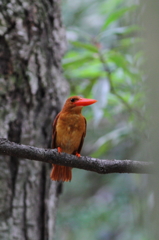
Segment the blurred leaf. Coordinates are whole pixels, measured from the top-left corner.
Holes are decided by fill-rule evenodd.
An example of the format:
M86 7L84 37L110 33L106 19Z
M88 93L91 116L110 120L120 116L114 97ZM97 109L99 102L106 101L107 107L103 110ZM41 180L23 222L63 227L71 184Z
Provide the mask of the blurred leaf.
M88 44L86 44L81 42L75 41L70 43L73 43L71 44L77 47L83 48L88 50L92 52L98 53L98 49L95 45L91 44L86 43Z
M99 65L92 64L92 65L81 68L79 72L78 71L77 69L76 72L77 73L79 77L84 78L95 78L99 77L97 78L104 76L104 74L101 70L101 66L99 63Z
M110 14L106 20L102 27L102 30L104 30L113 22L117 20L121 17L127 12L136 8L136 6L130 6L132 7L128 7L120 9Z
M121 7L121 5L123 2L123 0L110 0L112 1L108 0L110 1L103 1L103 4L100 5L101 9L101 13L105 15L106 14L109 12L115 11L115 9L117 9L120 5Z
M93 59L92 54L86 53L82 54L79 55L74 57L69 57L68 59L67 54L63 60L63 67L66 68L71 66L72 68L78 66L82 66L82 64L83 64L92 59Z
M124 55L122 55L119 51L115 51L111 50L111 52L110 50L108 54L107 52L107 56L109 60L110 61L114 62L116 65L117 66L123 68L125 71L128 67L128 62Z
M130 125L126 125L128 126L121 127L114 130L106 134L101 137L93 144L92 148L97 150L92 154L92 157L98 157L102 155L107 152L107 147L106 147L109 142L109 146L118 144L121 139L120 139L123 135L128 134L129 134L132 128L132 126ZM112 148L112 146L108 148Z
M136 45L137 47L138 43L143 43L143 42L141 38L134 37L136 38L132 37L129 37L131 38L126 38L121 40L119 44L121 45L119 46L129 47L131 44L131 46Z

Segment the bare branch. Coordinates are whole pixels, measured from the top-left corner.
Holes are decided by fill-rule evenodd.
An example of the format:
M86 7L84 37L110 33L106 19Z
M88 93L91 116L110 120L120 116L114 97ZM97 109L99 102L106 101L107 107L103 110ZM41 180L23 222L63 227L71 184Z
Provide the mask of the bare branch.
M90 171L96 172L101 174L116 173L142 173L140 174L148 173L153 173L155 172L155 168L153 163L148 162L144 162L129 160L103 160L86 156L82 156L79 158L73 155L62 153L59 154L56 149L46 149L40 148L24 145L17 144L6 139L2 138L0 138L0 154L2 155L15 156L18 158L26 158L32 160L61 165L68 166L75 168L84 169Z

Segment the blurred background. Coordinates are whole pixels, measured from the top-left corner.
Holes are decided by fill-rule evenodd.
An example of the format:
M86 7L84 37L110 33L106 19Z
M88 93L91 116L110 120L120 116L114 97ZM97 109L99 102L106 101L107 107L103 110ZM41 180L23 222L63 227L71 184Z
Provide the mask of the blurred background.
M138 1L108 0L102 0L98 1L94 0L64 0L62 3L62 14L67 36L68 48L63 60L63 69L65 77L69 82L70 86L70 95L81 95L88 98L94 98L99 101L92 106L83 109L83 114L87 120L87 134L81 154L103 159L123 159L140 160L144 159L143 155L139 154L138 148L142 149L140 142L144 142L147 137L145 131L145 99L143 85L145 78L143 71L143 53L142 46L143 40L141 34L141 24L139 27L141 8ZM63 184L63 192L59 200L56 224L56 239L65 240L79 240L83 239L100 240L147 240L151 239L152 235L145 226L146 217L150 215L153 199L153 193L145 191L148 183L148 176L144 175L130 174L121 174L101 175L81 170L74 169L72 182Z
M16 143L45 148L50 148L51 140L51 123L62 107L62 102L70 95L79 95L89 98L95 98L99 102L83 109L83 114L86 118L88 123L87 134L81 154L103 159L125 159L151 161L155 162L155 169L159 171L159 130L158 126L159 118L159 83L158 79L159 73L159 33L158 29L159 17L159 0L131 0L127 1L121 0L60 0L41 0L37 1L23 0L8 0L0 2L0 136ZM116 240L159 240L159 209L158 205L159 193L158 183L159 179L158 175L134 174L114 174L104 175L77 169L73 169L73 180L69 183L63 183L61 195L59 183L49 180L51 164L42 163L3 155L0 158L0 239L29 240ZM67 48L65 38L65 32L67 37ZM54 229L56 224L56 237Z

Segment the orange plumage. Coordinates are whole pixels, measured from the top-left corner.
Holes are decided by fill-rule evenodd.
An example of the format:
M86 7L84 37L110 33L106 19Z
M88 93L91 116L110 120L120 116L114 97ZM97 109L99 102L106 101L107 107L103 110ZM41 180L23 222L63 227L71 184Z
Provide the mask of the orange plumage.
M82 98L78 96L74 96L67 99L62 110L56 117L53 124L52 139L52 148L57 148L59 153L60 152L64 152L70 154L77 155L79 158L80 154L80 153L86 133L86 120L82 114L81 113L82 107L85 106L92 104L96 102L96 100L92 99L88 99ZM51 179L55 181L71 181L72 177L72 168L70 167L62 166L53 164L53 167L50 176Z

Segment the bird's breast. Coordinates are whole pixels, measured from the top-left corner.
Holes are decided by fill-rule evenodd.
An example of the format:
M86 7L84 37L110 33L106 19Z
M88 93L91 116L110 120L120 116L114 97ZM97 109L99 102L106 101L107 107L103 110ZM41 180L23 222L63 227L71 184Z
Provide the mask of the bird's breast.
M85 131L85 121L83 116L75 115L73 116L61 116L58 121L57 123L56 130L57 134L56 135L56 144L57 146L62 148L62 151L68 153L72 154L74 152L78 150L81 140L82 137Z

